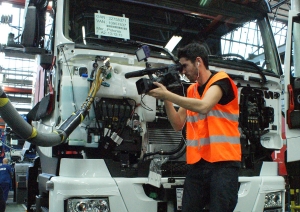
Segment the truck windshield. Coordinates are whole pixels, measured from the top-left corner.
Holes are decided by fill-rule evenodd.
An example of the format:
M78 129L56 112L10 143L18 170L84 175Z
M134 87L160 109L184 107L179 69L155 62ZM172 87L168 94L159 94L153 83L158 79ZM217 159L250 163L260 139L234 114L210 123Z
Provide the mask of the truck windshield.
M149 44L151 49L151 56L166 58L170 58L169 52L176 56L177 54L177 48L181 47L193 41L205 43L208 47L211 55L223 57L224 55L229 56L235 59L250 61L257 65L263 72L279 75L281 71L280 64L271 28L268 21L266 14L268 8L264 1L250 1L246 4L238 3L231 1L216 1L212 0L188 1L186 4L179 0L168 1L164 0L158 1L135 1L131 0L113 1L70 0L65 6L67 11L64 22L64 36L74 42L76 48L95 49L128 53L133 53L142 44ZM174 48L170 48L166 45L172 37L177 37L180 41ZM164 50L164 47L168 47L168 51ZM239 40L236 42L231 42L235 39ZM246 26L247 32L243 31Z

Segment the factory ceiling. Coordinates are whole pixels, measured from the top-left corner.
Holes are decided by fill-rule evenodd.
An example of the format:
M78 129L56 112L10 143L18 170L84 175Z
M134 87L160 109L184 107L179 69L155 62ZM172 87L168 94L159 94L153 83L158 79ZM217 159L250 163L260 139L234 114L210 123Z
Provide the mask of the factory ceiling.
M273 14L270 14L271 19L272 18L276 18L278 21L287 22L288 12L291 7L291 1L289 0L271 0L269 1L272 9ZM25 5L26 0L0 0L0 3L4 2L8 2L12 4L17 7L24 7ZM240 1L238 0L230 0L233 1ZM250 0L245 0L248 1ZM159 2L158 0L157 2ZM184 3L183 5L185 5Z

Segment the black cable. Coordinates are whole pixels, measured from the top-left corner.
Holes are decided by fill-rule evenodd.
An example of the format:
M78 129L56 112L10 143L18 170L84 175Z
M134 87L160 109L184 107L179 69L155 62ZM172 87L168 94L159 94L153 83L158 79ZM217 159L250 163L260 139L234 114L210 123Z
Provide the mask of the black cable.
M178 154L169 156L169 160L174 160L178 159L183 156L186 152L186 147L182 148L181 150Z
M148 153L144 154L143 159L144 160L146 160L146 158L154 155L173 155L179 152L184 148L185 150L185 140L186 139L182 138L180 143L179 144L176 148L172 150L167 152L166 150L166 152L162 150L155 152ZM179 154L180 155L182 152ZM176 156L175 157L176 159Z
M98 119L96 118L95 121L96 119L96 123L98 127L98 128L100 132L101 127L100 129L100 124ZM92 103L94 111L96 117L96 111L95 101L93 101L93 105Z
M144 103L143 99L145 96L145 94L141 95L141 105L144 109L149 111L153 111L153 109L148 106Z

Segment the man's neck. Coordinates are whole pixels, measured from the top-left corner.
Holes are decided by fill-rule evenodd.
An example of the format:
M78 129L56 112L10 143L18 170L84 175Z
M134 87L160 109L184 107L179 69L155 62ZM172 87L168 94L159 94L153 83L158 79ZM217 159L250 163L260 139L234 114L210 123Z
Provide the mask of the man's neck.
M199 81L197 81L200 86L206 83L209 78L210 78L211 74L212 74L210 70L209 71L208 69L204 71L201 76L198 80Z

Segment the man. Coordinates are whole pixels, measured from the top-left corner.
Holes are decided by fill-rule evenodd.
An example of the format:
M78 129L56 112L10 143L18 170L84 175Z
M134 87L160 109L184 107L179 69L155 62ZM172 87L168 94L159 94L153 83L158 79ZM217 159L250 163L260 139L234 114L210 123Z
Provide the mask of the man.
M8 160L7 158L3 158L2 166L1 164L0 167L0 188L2 189L3 193L3 198L5 202L7 201L8 197L9 189L11 184L12 172L11 166L8 164Z
M186 148L187 163L193 165L188 173L185 180L182 204L183 207L182 212L201 212L209 203L209 208L211 212L232 212L237 204L238 195L238 174L240 166L241 156L240 134L238 128L238 119L239 111L237 87L224 71L213 74L208 68L208 54L206 49L203 45L196 43L192 43L178 50L178 58L183 67L183 73L190 81L195 83L189 86L187 93L187 97L180 96L169 91L162 84L153 82L158 87L148 92L148 95L164 100L167 114L171 124L176 131L181 130L186 123L187 134L187 150ZM178 111L175 110L173 104L180 106Z
M4 200L2 188L0 186L0 212L5 212L6 206L6 202Z

